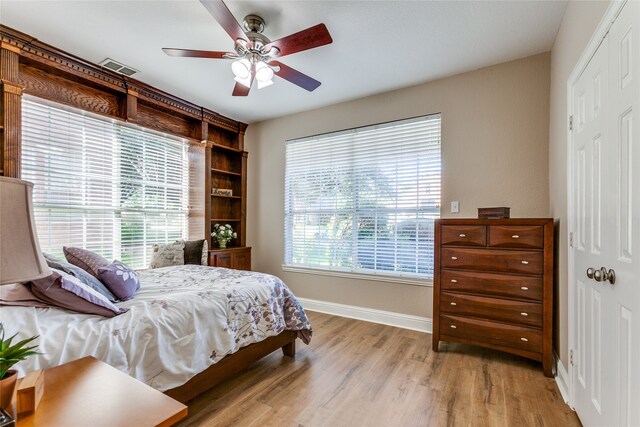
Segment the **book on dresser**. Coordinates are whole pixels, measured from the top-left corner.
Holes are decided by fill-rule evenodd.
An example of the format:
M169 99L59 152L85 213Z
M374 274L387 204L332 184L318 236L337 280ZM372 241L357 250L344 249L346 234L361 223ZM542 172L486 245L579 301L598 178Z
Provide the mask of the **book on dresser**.
M440 219L435 222L433 337L433 351L439 351L439 341L454 342L483 346L512 353L542 362L544 374L552 377L552 343L554 227L553 219L520 219Z

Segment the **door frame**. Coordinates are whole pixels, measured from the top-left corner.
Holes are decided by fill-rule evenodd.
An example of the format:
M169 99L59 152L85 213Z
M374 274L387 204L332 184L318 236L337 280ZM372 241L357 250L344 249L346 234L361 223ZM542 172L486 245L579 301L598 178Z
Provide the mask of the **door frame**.
M569 117L575 117L575 107L573 103L573 97L572 88L584 71L610 29L612 25L628 0L612 0L609 5L596 29L577 62L567 81L566 91L567 97L567 197L567 243L571 241L571 236L575 235L576 225L576 214L572 196L575 192L573 154L574 142L573 133L569 125ZM576 296L574 269L574 253L572 245L569 243L566 248L568 255L568 338L568 349L569 353L576 348L577 333L575 319ZM576 371L570 360L568 365L567 404L574 410L575 395L574 384ZM558 359L558 365L563 366L562 362Z

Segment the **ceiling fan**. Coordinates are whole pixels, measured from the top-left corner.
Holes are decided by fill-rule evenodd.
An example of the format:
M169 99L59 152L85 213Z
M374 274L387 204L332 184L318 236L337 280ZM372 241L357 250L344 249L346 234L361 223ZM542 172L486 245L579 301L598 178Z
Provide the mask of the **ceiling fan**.
M271 42L263 33L265 26L265 21L258 15L249 15L244 18L244 29L241 27L222 0L199 0L235 42L234 52L226 52L169 48L162 49L168 56L222 59L233 59L232 67L235 77L236 84L233 91L233 96L247 96L254 80L257 82L258 89L269 86L274 83L272 79L274 74L308 91L312 91L320 86L320 82L276 60L284 56L329 44L333 41L325 25L320 24Z

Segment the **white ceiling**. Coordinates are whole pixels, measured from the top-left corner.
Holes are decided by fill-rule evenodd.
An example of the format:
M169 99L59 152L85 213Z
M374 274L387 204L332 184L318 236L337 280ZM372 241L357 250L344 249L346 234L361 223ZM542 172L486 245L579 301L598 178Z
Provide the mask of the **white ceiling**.
M264 35L274 40L322 22L326 24L334 40L333 44L285 57L281 61L323 82L315 92L308 92L276 77L272 86L259 90L254 86L247 98L231 97L234 83L229 61L223 60L167 57L161 47L232 51L232 40L197 0L168 1L24 1L1 0L0 5L0 22L92 62L98 63L109 57L141 71L135 78L187 100L237 120L250 123L392 90L551 50L567 1L296 1L228 0L226 4L239 22L249 13L260 14L268 22Z

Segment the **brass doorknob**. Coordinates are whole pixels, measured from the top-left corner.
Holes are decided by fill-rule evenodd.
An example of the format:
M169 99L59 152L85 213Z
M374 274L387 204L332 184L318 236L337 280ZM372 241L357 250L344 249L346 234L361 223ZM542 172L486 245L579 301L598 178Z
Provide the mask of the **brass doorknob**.
M590 272L589 270L592 270L592 274L594 279L599 282L608 282L613 285L616 281L616 275L614 270L612 269L607 270L605 267L600 267L602 268L598 270L594 270L590 268L587 270L587 276L589 276Z
M606 275L606 270L603 268L599 270L595 270L593 273L593 278L598 282L600 282L607 279L604 279L604 275ZM604 273L603 275L603 271L604 269Z
M587 269L586 274L588 278L593 279L594 277L594 268L591 268L591 267Z
M614 285L616 280L616 275L614 270L610 268L605 278L606 281L607 279L610 283L610 284ZM605 270L604 268L603 266L603 270Z

